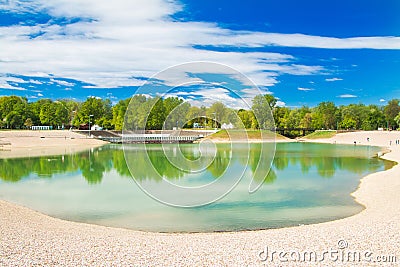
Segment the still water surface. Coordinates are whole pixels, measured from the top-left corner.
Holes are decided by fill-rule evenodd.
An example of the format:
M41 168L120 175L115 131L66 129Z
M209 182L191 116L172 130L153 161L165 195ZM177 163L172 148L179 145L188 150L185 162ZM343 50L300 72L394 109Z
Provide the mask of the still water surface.
M345 217L358 213L363 207L355 202L349 194L357 188L360 178L370 173L384 170L391 167L393 163L372 157L381 149L374 147L368 147L322 144L294 143L278 143L271 170L259 190L252 194L247 193L250 177L257 161L257 153L251 153L249 160L240 157L240 153L228 153L230 145L218 144L216 152L216 157L208 167L194 179L170 164L164 156L160 145L151 145L148 155L158 173L164 178L181 185L191 185L211 182L222 174L226 167L240 169L246 164L250 165L244 178L229 195L212 204L198 208L177 208L164 205L154 200L144 193L133 180L126 165L121 145L109 145L74 154L30 158L0 159L0 198L12 202L25 206L52 216L68 220L147 231L168 232L203 232L274 228L327 221ZM137 160L137 179L147 183L157 183L159 178L151 176L145 168L141 168L140 159L146 156L144 150L135 150L135 145L130 145L130 149ZM183 154L194 159L198 157L195 144L180 146ZM255 152L260 148L260 144L251 144L251 152ZM172 144L170 149L177 149Z

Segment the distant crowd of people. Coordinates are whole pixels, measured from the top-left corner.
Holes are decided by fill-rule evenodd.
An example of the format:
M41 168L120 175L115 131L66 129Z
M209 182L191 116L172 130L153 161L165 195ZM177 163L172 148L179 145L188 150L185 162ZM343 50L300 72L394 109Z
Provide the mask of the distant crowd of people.
M396 139L398 140L395 140L395 145L400 145L400 140ZM390 147L392 144L392 140L390 140L389 143ZM368 137L366 139L368 143L370 140L370 138ZM358 144L357 143L357 141L354 141L354 145Z

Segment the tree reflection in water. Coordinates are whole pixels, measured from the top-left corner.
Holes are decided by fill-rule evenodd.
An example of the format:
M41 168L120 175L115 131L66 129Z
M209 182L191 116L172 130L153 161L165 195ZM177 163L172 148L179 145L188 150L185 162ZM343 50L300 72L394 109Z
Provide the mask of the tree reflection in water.
M243 165L247 164L257 182L263 180L266 185L272 183L280 177L276 173L294 165L299 165L302 173L306 174L315 169L321 177L329 178L334 176L337 170L344 170L359 174L376 171L383 165L385 169L391 168L394 163L370 157L379 150L378 148L345 146L324 144L313 144L289 143L277 144L276 152L272 167L267 176L258 174L267 172L256 172L257 166L262 170L267 171L270 166L264 162L259 162L261 144L254 143L250 145L249 159L246 152L242 158L238 152L238 156L231 158L230 148L229 144L218 144L215 157L205 171L209 173L215 178L220 177L224 172L230 163L234 163ZM126 164L123 151L121 145L108 145L99 148L95 148L80 153L55 156L47 156L31 158L0 159L0 179L7 182L17 182L33 174L44 179L49 179L56 174L80 171L89 184L99 184L107 173L114 170L121 176L130 178L131 176ZM137 180L155 180L161 177L171 180L184 179L187 173L174 166L164 155L161 145L152 145L150 149L146 151L137 149L132 144L132 149L128 151L135 157L137 169ZM180 149L185 157L191 160L199 159L198 150L192 148L196 145L183 145ZM144 169L146 152L154 168L154 170ZM185 161L185 168L191 169L191 161ZM214 155L202 155L209 158Z

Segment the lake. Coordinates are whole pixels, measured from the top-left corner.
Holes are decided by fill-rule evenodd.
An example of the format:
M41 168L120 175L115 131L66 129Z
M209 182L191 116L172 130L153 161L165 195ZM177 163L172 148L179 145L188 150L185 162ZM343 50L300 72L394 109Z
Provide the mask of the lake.
M128 146L130 152L136 161L134 174L138 183L157 184L163 178L182 186L203 184L212 182L222 175L229 164L233 171L248 166L243 178L231 192L221 199L211 204L196 208L180 208L168 206L156 201L142 191L132 178L125 161L123 147L119 145L108 145L79 153L54 156L8 159L0 159L0 199L19 204L52 216L66 220L139 230L161 232L201 232L251 230L284 227L328 221L353 215L361 211L363 207L354 201L350 193L356 190L360 179L370 173L384 170L392 167L394 163L373 157L381 149L377 147L302 143L278 143L271 170L256 193L249 194L248 190L256 156L261 144L250 144L250 158L243 159L240 152L231 154L229 144L218 144L214 153L215 159L204 165L203 171L193 176L171 164L165 157L161 145L148 145L149 151L142 150L133 144ZM196 144L184 144L180 149L187 158L195 159L199 157ZM159 176L156 176L141 163L145 156L149 158ZM167 150L177 150L176 145L169 145Z

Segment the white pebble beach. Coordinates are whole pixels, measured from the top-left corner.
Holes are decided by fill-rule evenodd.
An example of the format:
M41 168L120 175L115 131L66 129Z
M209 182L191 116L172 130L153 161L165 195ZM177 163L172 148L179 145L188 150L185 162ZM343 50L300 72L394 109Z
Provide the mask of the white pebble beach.
M0 266L267 266L396 266L400 264L400 164L388 170L371 174L362 179L359 188L352 194L358 202L366 207L363 211L351 217L330 222L277 229L235 232L209 233L151 233L72 222L50 217L27 208L0 200ZM333 138L316 141L329 143L344 144L371 145L389 148L390 152L384 155L385 159L400 162L400 145L395 145L395 140L400 140L400 131L387 132L374 131L336 134ZM355 262L331 258L326 254L323 261L319 262L324 251L352 252L371 253L368 257ZM66 138L59 138L62 144L55 149L59 149L76 142L76 149L83 148L83 144L100 145L96 140L72 139L72 132ZM314 251L320 255L317 261L292 261L290 253ZM6 132L1 132L0 142L10 142L11 149L19 139ZM397 260L397 264L377 262L385 260ZM286 255L282 254L278 257L279 252L291 252ZM0 157L4 157L5 151L1 151ZM31 141L33 150L35 143Z

